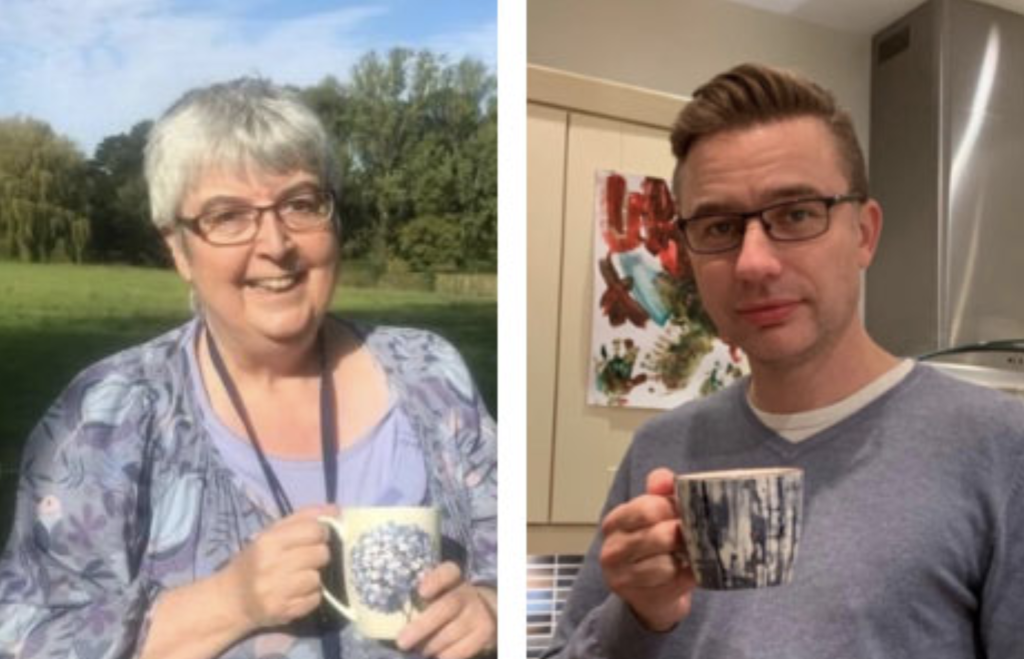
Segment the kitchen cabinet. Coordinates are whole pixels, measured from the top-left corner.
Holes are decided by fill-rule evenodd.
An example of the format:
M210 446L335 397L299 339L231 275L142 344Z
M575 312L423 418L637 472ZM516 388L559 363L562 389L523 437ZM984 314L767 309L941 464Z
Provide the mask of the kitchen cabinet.
M668 139L671 123L686 99L531 66L528 75L527 225L528 361L527 366L528 404L528 512L530 552L558 552L582 549L592 532L614 472L636 428L655 412L588 406L586 402L587 379L590 367L591 319L594 302L593 240L596 172L608 170L670 178L674 164Z

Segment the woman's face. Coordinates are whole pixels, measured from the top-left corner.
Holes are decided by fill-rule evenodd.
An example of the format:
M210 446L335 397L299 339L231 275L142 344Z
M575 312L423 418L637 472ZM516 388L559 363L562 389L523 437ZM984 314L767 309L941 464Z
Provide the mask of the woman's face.
M180 230L168 235L167 240L179 272L191 284L213 330L236 347L258 354L280 347L307 344L315 335L330 303L335 283L339 248L332 224L327 222L322 230L295 232L289 230L270 210L263 212L258 232L253 241L247 244L226 246L213 245L192 231ZM218 208L243 205L266 206L311 188L319 189L319 178L303 170L283 175L261 172L257 170L207 169L184 197L178 214L181 218L192 218Z

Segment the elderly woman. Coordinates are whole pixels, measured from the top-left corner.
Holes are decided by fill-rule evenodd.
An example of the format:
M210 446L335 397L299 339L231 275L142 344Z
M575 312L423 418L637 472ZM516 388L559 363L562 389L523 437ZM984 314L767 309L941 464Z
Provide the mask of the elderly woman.
M493 650L496 633L496 494L495 429L457 352L435 335L413 330L360 326L327 314L338 270L340 225L335 209L337 178L329 140L315 114L289 94L262 80L246 79L189 92L155 124L148 139L145 166L154 221L165 237L178 271L191 288L196 317L181 328L93 365L74 380L36 428L26 449L14 531L0 563L0 656L103 657L470 657ZM320 570L329 563L328 535L316 517L353 505L430 505L439 509L446 561L422 577L418 593L425 608L392 644L376 643L320 609Z

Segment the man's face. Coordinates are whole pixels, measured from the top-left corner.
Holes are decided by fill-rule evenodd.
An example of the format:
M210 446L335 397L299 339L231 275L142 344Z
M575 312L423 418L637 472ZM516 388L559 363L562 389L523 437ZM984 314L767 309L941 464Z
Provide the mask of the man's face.
M724 340L743 349L754 366L799 366L833 350L850 347L863 328L857 315L861 271L870 263L881 228L881 210L873 200L862 204L844 203L832 207L830 229L823 235L800 243L774 243L755 219L748 222L742 245L733 251L709 255L690 253L701 298ZM833 137L821 119L802 117L713 135L697 141L680 171L680 214L685 217L712 212L749 212L783 201L816 196L831 196L850 192Z

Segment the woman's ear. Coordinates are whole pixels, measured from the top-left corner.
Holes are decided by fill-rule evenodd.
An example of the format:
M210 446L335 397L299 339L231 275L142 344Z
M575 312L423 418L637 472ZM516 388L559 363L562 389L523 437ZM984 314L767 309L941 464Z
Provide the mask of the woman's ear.
M167 229L162 232L163 238L171 254L177 271L184 281L191 283L192 279L191 272L190 255L184 232L179 230Z

